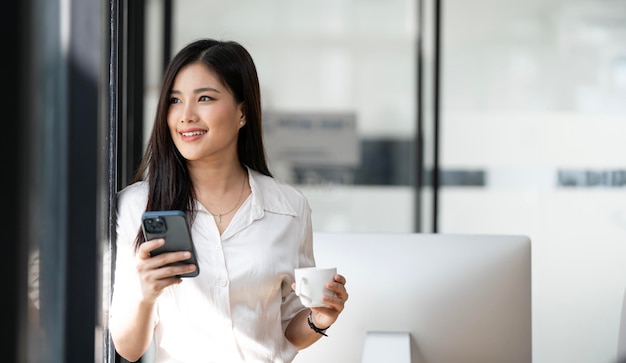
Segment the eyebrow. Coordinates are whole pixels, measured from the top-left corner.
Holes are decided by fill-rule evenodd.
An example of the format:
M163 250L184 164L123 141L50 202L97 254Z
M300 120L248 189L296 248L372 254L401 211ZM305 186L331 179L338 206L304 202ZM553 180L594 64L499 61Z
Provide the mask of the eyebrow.
M194 90L193 92L197 94L197 93L210 92L214 92L219 93L221 92L217 89L210 87L202 87L204 88L199 88ZM170 94L178 94L182 93L182 92L178 90L172 89L170 92Z

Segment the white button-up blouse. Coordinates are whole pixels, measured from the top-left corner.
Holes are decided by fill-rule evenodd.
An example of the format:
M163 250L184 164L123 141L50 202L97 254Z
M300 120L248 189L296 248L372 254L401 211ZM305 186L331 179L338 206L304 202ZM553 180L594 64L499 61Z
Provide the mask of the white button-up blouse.
M298 351L285 337L284 332L291 319L304 308L291 289L294 268L315 266L312 244L311 210L305 196L293 187L249 169L249 181L252 193L236 213L221 237L212 215L198 203L198 213L192 227L192 236L199 259L199 277L184 278L182 283L166 288L157 300L154 316L155 363L176 362L270 362L274 363L291 362ZM113 294L109 316L110 321L139 296L140 288L135 268L133 243L147 202L147 183L139 182L125 188L118 195L116 254Z

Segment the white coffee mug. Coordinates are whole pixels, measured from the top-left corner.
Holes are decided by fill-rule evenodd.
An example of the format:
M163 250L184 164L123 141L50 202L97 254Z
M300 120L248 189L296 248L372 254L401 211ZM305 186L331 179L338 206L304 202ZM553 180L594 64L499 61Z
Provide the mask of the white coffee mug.
M332 282L337 271L336 267L329 268L315 267L308 267L304 268L298 268L294 270L295 274L295 284L296 282L295 292L305 307L324 307L328 306L322 300L323 295L333 296L335 294L324 286L329 282Z

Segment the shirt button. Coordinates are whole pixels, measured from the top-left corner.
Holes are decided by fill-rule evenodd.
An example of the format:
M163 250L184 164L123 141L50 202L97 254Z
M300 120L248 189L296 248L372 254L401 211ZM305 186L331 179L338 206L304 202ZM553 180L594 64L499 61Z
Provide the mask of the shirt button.
M221 279L220 282L220 286L225 287L227 286L228 282L226 279Z
M217 246L216 244L216 248L218 251L222 249L222 247L219 243Z

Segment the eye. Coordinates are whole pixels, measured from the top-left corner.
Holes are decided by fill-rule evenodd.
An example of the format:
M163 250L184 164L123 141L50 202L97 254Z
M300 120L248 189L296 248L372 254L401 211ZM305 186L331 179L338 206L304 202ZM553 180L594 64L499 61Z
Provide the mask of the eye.
M209 96L203 95L199 97L199 101L201 102L205 102L213 100L213 98Z
M181 102L179 98L173 97L172 96L169 100L169 104L176 104Z

